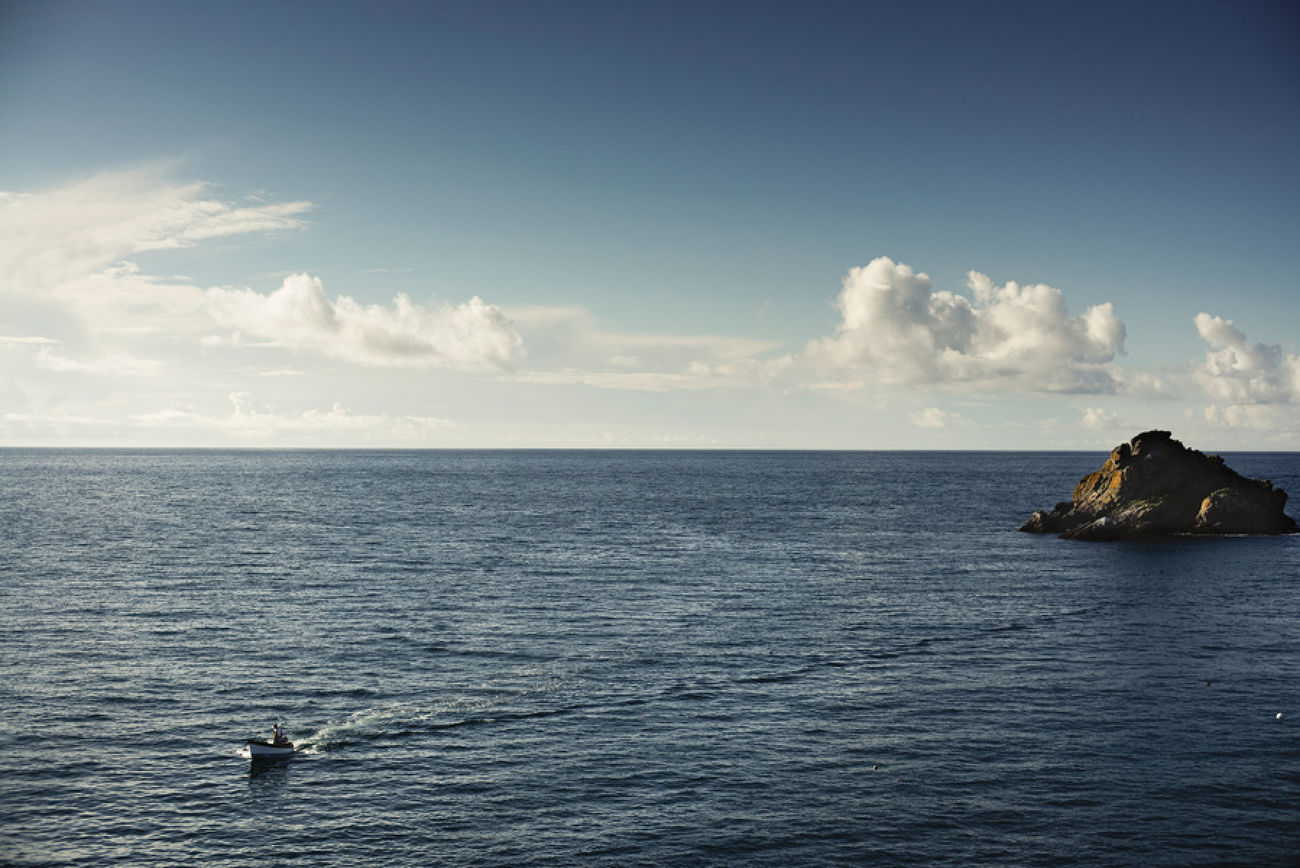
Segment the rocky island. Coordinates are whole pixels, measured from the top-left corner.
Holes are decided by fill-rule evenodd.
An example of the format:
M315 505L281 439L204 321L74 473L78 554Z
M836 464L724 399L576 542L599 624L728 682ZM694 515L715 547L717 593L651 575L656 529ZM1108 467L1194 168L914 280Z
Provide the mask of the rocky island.
M1020 530L1035 533L1057 533L1064 538L1098 541L1180 534L1280 534L1297 532L1297 522L1284 513L1287 493L1263 479L1246 479L1225 465L1223 458L1187 448L1167 431L1147 431L1116 447L1099 470L1083 478L1074 489L1072 501L1058 503L1050 512L1036 511Z

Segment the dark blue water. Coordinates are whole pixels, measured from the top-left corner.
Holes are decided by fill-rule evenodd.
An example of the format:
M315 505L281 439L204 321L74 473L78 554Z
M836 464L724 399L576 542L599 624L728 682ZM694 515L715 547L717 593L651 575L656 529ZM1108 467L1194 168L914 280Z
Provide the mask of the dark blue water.
M1288 865L1300 851L1300 537L1188 539L1165 543L1086 544L1016 532L1031 510L1050 507L1105 458L1099 454L901 453L316 452L0 451L0 862L13 865L1068 865ZM278 717L304 750L288 762L253 765L239 754L244 737L266 733ZM1228 455L1230 466L1300 493L1300 454Z

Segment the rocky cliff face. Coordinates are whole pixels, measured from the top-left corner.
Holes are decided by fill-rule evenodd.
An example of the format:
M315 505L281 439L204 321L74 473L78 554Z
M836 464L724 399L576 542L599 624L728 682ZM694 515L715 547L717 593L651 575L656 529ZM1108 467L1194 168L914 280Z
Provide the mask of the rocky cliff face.
M1297 532L1297 523L1283 512L1288 495L1265 480L1244 478L1226 466L1222 458L1186 448L1167 431L1148 431L1115 448L1101 469L1083 478L1074 489L1072 501L1059 503L1050 512L1036 511L1021 528L1024 532L1057 533L1068 539L1103 540L1188 533L1201 534L1276 534Z

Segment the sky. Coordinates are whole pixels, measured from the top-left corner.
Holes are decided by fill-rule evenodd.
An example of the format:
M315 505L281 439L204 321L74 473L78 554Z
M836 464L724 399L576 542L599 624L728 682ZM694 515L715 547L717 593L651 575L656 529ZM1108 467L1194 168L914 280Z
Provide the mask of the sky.
M446 448L1105 449L1155 427L1203 450L1300 450L1300 8L1289 2L689 2L59 2L0 2L0 446L112 446Z

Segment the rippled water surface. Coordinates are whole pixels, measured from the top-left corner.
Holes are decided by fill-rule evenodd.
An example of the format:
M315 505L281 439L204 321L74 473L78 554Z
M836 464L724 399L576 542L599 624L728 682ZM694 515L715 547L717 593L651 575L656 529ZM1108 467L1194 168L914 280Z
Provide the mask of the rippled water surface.
M1081 544L1016 532L1031 510L1050 507L1102 461L1101 454L572 452L219 452L0 450L0 863L16 865L793 865L1291 865L1300 851L1300 537L1189 539L1163 543ZM1300 454L1228 455L1234 468L1300 493ZM253 764L239 754L244 738L265 733L281 718L302 751L289 761Z

